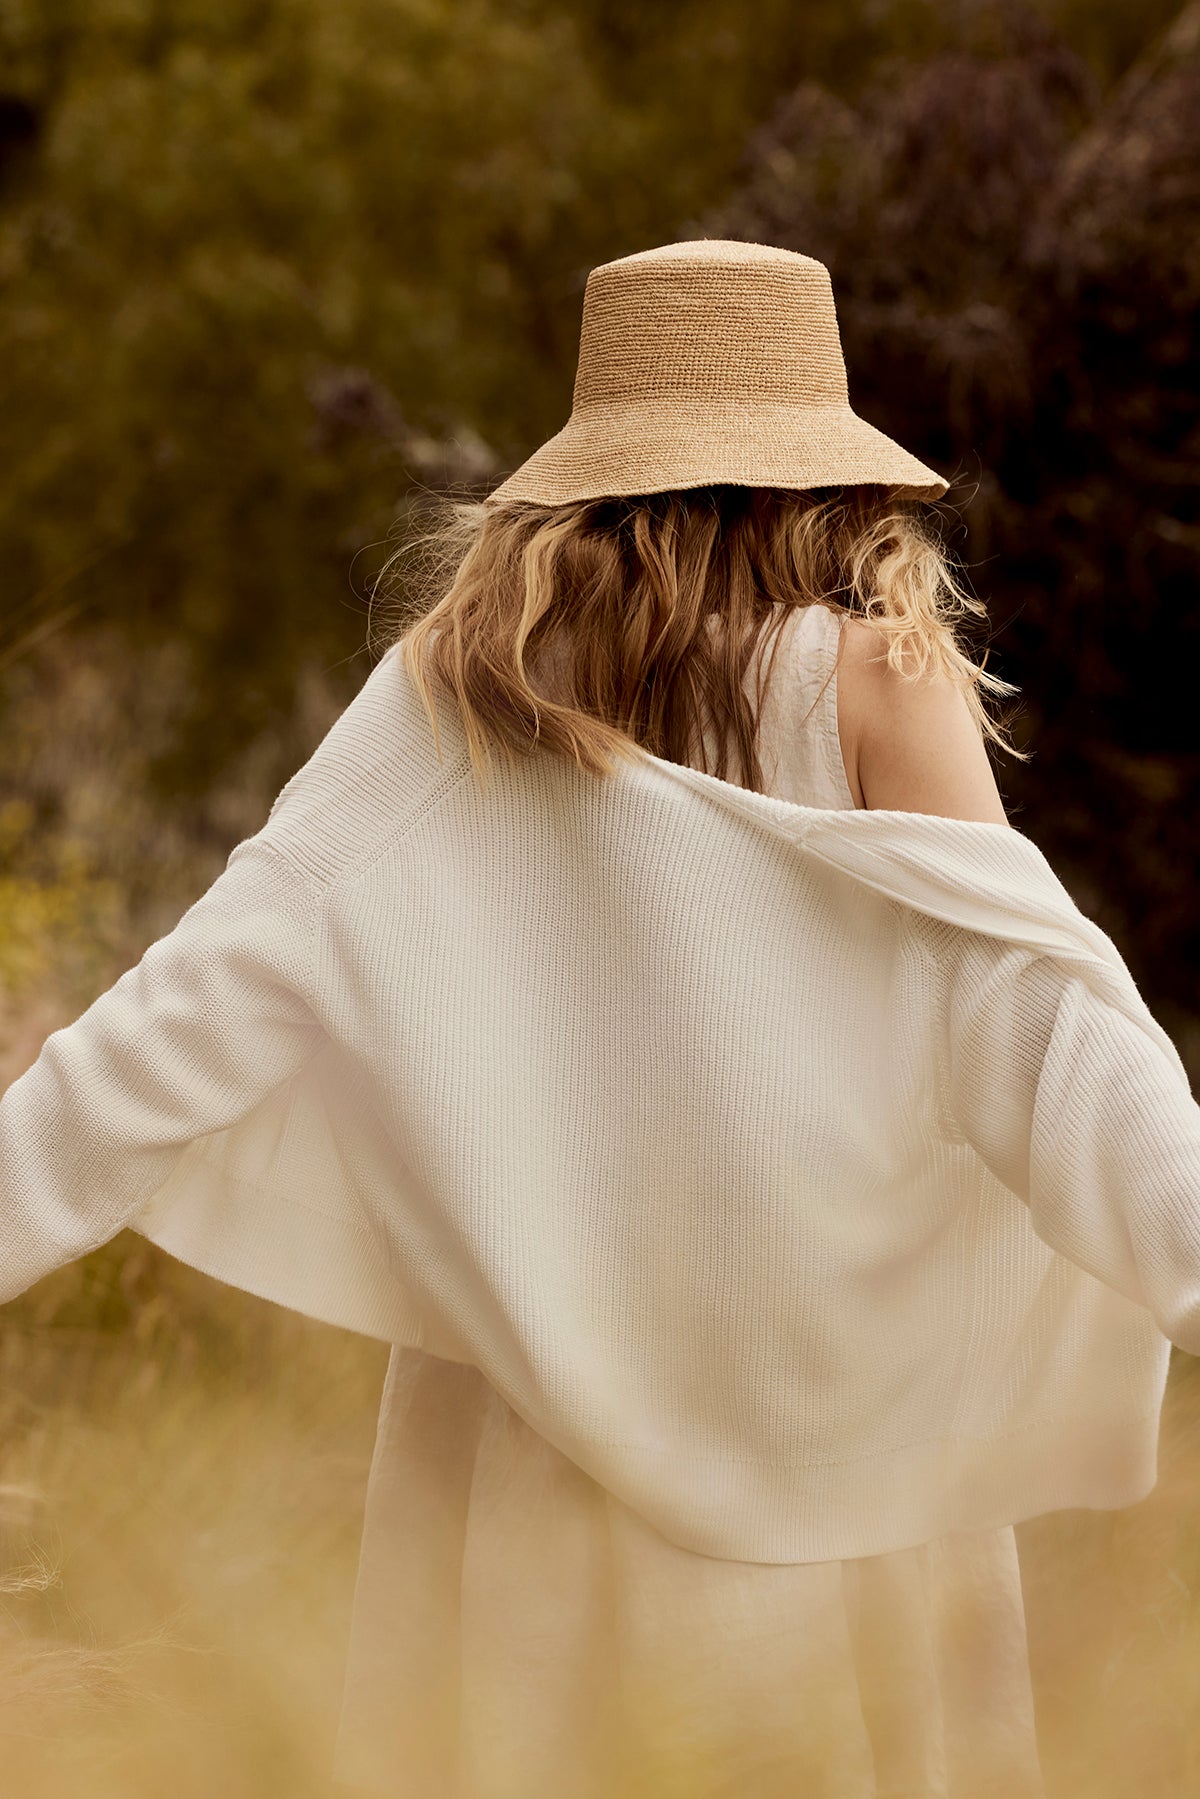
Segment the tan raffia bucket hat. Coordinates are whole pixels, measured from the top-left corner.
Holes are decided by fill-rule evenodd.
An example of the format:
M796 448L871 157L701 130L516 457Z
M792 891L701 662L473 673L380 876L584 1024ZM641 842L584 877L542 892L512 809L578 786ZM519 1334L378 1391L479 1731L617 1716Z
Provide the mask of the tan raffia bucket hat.
M879 482L930 500L945 494L949 483L851 410L829 271L814 258L779 248L731 240L702 239L666 245L598 266L587 277L572 411L568 423L487 496L486 504L520 500L548 504L724 484L799 489Z

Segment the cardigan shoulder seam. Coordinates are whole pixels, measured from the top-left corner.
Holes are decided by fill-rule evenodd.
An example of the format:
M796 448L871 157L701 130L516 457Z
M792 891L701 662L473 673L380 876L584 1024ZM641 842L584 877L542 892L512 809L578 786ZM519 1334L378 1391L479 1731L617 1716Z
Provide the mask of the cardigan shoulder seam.
M934 1016L934 1105L938 1128L946 1142L961 1146L968 1142L950 1106L950 1079L949 1060L944 1028L945 1016L944 996L941 989L942 967L919 931L913 928L911 910L898 901L893 901L898 910L907 914L901 933L901 953L905 958L912 956L927 973L936 1004Z
M942 965L919 928L905 932L905 941L913 947L918 957L934 974L932 985L937 997L935 1044L938 1119L947 1141L961 1147L974 1149L957 1116L951 1099L952 1081L951 1056L947 1026L948 998L942 984ZM1024 965L1034 961L1055 959L1042 951L1028 949Z
M279 811L282 792L260 832L246 843L262 843L319 899L327 898L336 887L365 873L426 818L462 780L471 767L468 749L456 750L446 765L411 807L397 816L383 821L382 836L369 832L370 840L365 850L348 856L345 862L316 874L304 859L304 835L288 824L286 810ZM301 791L295 776L288 789L294 797Z
M406 814L359 858L348 863L345 867L331 873L326 884L326 894L364 877L428 818L462 783L470 774L469 751L462 749L452 758L443 772L413 809Z
M265 826L258 834L243 841L231 852L230 861L241 851L257 847L267 852L276 861L282 864L291 875L302 884L315 899L320 899L324 884L319 881L272 835L268 835Z

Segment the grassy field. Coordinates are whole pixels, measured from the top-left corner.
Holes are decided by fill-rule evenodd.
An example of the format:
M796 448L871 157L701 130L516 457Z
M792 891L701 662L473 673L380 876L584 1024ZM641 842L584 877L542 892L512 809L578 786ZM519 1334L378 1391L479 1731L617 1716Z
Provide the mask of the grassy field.
M335 1727L375 1409L386 1357L384 1346L306 1321L193 1275L133 1235L50 1279L0 1319L0 1790L7 1799L138 1799L170 1792L184 1799L321 1796Z
M49 1280L0 1318L0 1771L3 1799L155 1799L168 1790L180 1799L323 1799L335 1726L383 1346L299 1319L202 1279L131 1235ZM1169 1388L1158 1489L1126 1513L1060 1513L1019 1527L1043 1753L1054 1799L1123 1799L1135 1792L1187 1799L1200 1789L1200 1376L1192 1359L1177 1356Z

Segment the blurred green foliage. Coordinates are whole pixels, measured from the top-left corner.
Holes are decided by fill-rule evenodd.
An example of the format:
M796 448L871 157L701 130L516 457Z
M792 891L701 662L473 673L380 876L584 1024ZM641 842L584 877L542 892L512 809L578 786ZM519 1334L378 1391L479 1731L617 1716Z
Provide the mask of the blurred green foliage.
M476 433L510 466L562 420L568 400L583 279L593 263L685 232L727 186L748 132L801 74L853 90L888 51L928 52L963 30L958 8L923 0L762 2L751 17L732 0L677 6L442 0L4 0L0 11L0 457L1 658L82 617L119 618L132 637L182 632L201 652L194 706L162 771L164 790L212 779L242 731L283 710L299 657L356 654L363 623L347 582L353 553L384 540L407 483L447 471L408 456L413 428L435 442ZM1110 5L1103 55L1147 29L1147 6Z
M111 878L97 875L75 841L53 838L29 844L35 821L34 807L26 800L12 799L0 804L0 987L14 1000L20 1000L54 982L74 992L84 992L102 979L111 960L116 923L124 914L117 885Z

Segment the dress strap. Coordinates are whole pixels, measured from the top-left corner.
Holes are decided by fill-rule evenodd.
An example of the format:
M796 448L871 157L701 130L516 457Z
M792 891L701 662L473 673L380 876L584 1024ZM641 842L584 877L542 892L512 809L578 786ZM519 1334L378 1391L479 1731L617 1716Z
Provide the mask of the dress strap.
M764 755L764 773L769 761L771 791L802 805L835 810L856 808L842 759L837 712L837 664L844 613L816 601L798 609L785 620L760 725L760 742Z

